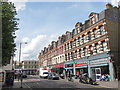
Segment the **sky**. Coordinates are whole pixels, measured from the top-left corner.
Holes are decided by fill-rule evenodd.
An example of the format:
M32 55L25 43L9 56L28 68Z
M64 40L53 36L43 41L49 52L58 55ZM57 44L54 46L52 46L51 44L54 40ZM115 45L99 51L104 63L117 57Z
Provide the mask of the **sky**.
M18 24L19 29L16 33L17 38L15 39L16 47L17 51L16 49L14 60L18 60L19 58L19 49L20 43L22 43L21 47L21 60L38 60L38 56L40 51L44 49L44 47L47 47L51 42L52 41L57 41L58 37L65 33L67 31L72 31L73 28L74 30L75 24L78 22L82 22L83 24L85 20L87 20L90 13L93 12L99 13L105 9L106 2L32 2L34 1L29 2L28 0L24 0L21 2L15 2L15 0L12 0L15 4L17 12L17 16L15 16L21 20L18 21L19 25ZM113 0L110 2L114 5L117 5L118 0L113 1ZM27 44L24 43L27 42Z

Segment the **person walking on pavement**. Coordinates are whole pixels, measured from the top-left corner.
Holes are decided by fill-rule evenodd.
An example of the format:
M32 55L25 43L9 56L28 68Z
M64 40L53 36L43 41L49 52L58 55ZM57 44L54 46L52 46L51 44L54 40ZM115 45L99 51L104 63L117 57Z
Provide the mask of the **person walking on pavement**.
M20 81L21 75L22 74L18 74L18 83Z

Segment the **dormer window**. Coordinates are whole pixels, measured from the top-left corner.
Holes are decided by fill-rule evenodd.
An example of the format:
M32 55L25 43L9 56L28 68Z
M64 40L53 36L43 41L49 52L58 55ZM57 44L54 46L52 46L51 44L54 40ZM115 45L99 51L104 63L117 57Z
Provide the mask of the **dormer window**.
M91 24L94 24L95 22L95 18L93 16L91 19Z
M91 12L89 16L90 20L90 25L95 24L98 20L98 14L93 12L92 13Z

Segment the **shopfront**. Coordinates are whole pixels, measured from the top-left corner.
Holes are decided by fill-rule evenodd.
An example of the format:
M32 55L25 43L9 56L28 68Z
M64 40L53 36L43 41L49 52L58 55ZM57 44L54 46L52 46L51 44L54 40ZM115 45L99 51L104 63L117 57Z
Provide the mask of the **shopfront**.
M63 63L59 64L57 64L53 66L52 67L51 71L56 73L59 74L63 73L64 67L63 68Z
M110 74L109 71L109 59L107 58L101 58L103 59L99 59L90 61L91 75L91 77L97 79L95 80L100 80L102 75Z
M75 63L75 70L77 75L80 74L88 73L88 62L78 62L80 63Z
M114 80L114 70L113 63L109 54L105 53L104 54L100 54L95 56L87 57L82 59L78 59L73 61L65 62L64 65L66 71L70 70L75 76L77 73L83 74L84 73L88 73L89 77L94 78L97 80L100 80L102 75L105 74L103 75L109 74L111 78L111 80Z

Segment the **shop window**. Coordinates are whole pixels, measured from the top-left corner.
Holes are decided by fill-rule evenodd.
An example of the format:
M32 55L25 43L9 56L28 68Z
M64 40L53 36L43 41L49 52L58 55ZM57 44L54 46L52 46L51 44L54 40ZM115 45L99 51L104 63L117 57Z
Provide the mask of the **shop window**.
M91 34L92 33L88 32L88 40L91 40Z
M103 25L99 27L100 31L100 34L103 35L104 35L104 29Z

